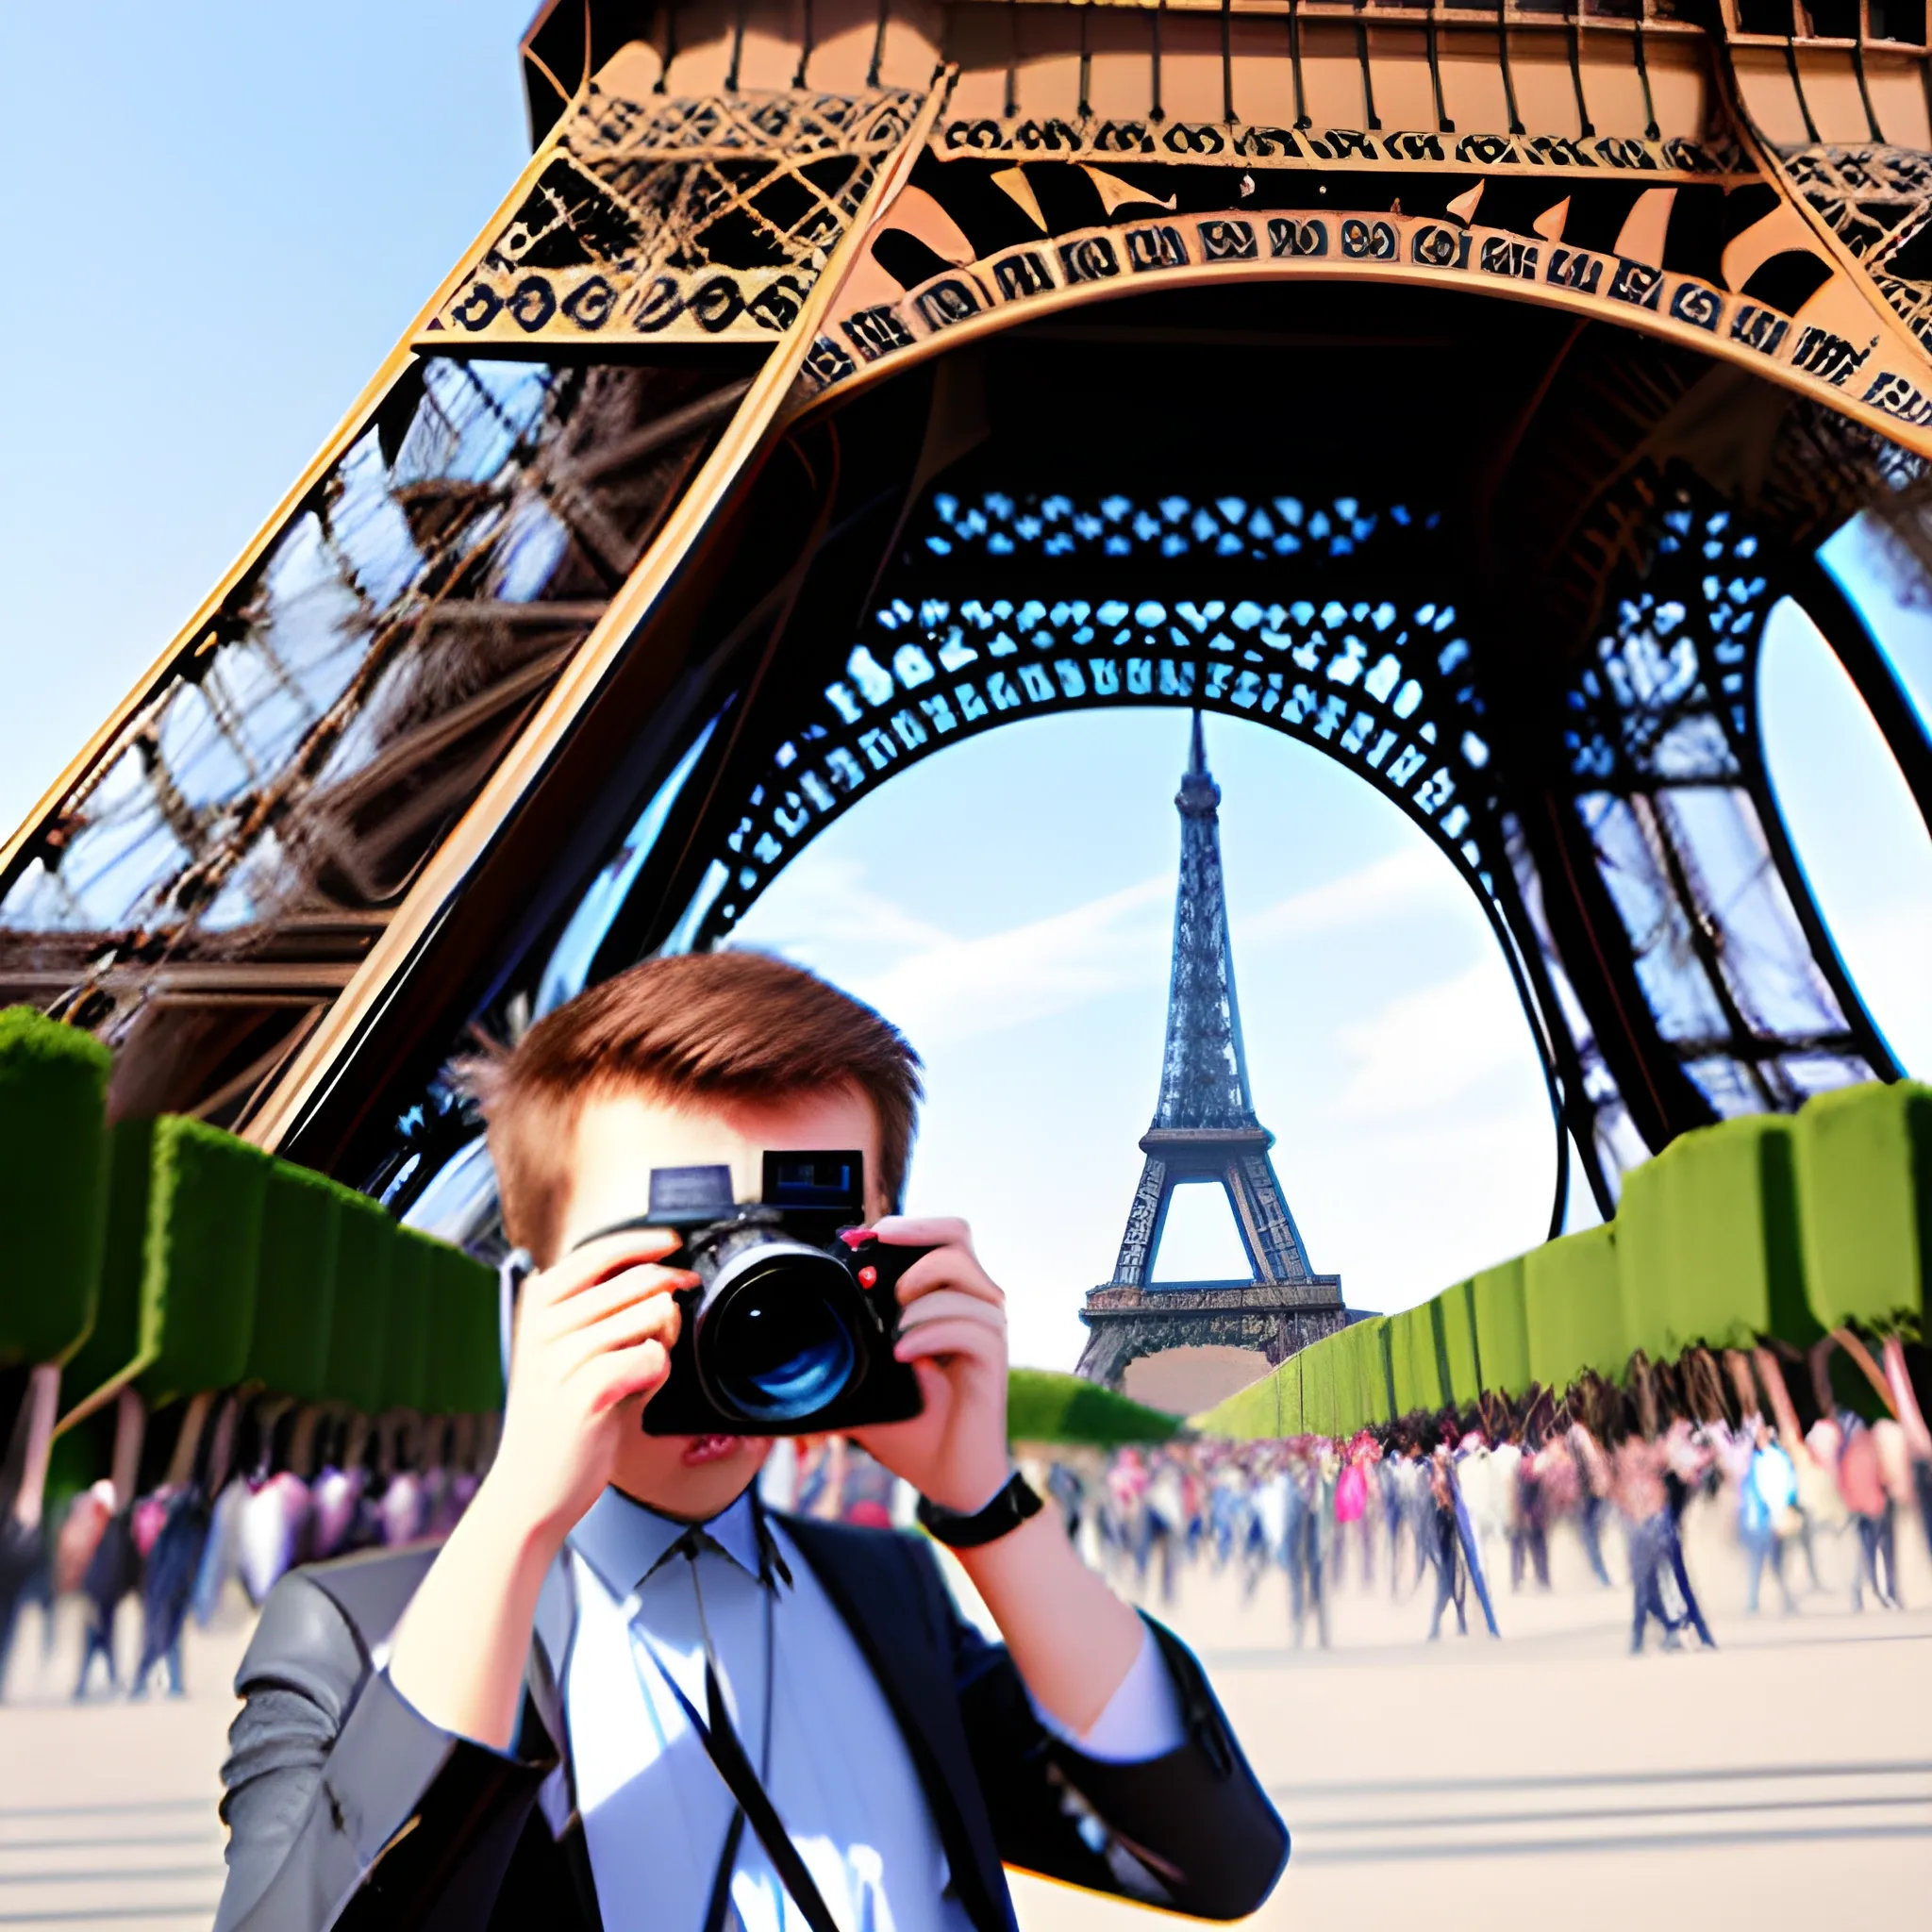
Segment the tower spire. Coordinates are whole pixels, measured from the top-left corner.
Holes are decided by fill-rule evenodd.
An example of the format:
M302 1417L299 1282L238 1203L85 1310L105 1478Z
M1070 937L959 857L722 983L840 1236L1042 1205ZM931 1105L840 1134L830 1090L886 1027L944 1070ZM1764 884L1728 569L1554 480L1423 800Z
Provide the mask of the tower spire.
M1219 832L1221 791L1208 766L1203 715L1192 716L1189 761L1175 799L1182 839L1160 1089L1153 1122L1139 1144L1146 1157L1110 1282L1090 1292L1083 1318L1091 1331L1079 1373L1117 1385L1129 1358L1171 1347L1217 1342L1257 1348L1273 1363L1347 1322L1339 1277L1314 1274L1269 1155L1274 1137L1257 1122L1252 1099L1236 991ZM1190 1182L1222 1186L1250 1263L1249 1279L1150 1285L1174 1191Z
M1219 837L1218 808L1222 794L1207 766L1202 713L1193 713L1191 758L1175 799L1182 830L1180 873L1176 900L1166 1038L1154 1128L1256 1128L1236 992Z

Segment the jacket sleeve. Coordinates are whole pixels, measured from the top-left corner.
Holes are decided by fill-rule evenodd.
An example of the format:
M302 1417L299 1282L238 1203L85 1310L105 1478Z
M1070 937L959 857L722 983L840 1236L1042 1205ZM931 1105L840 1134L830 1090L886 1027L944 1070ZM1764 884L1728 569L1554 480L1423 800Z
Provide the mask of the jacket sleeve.
M554 1760L513 1758L437 1728L417 1713L371 1663L359 1634L328 1591L306 1574L295 1571L272 1591L235 1680L243 1707L231 1725L220 1815L229 1827L228 1872L214 1932L321 1932L327 1927L434 1926L438 1932L483 1932L507 1866Z
M1174 1683L1186 1734L1174 1750L1141 1762L1101 1762L1051 1737L1040 1722L1009 1655L959 1616L948 1598L956 1686L969 1743L1003 1861L1057 1879L1208 1919L1230 1920L1254 1912L1267 1899L1289 1857L1289 1833L1249 1767L1201 1669L1189 1648L1153 1618L1147 1621Z

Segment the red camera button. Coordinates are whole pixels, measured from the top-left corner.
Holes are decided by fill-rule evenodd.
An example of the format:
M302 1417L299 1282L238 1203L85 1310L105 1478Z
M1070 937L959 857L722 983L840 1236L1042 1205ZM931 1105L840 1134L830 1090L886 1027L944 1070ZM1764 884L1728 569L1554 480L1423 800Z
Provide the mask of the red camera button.
M878 1278L876 1268L869 1265L858 1269L857 1278L862 1289L870 1290L875 1286Z
M837 1238L850 1248L856 1250L874 1239L870 1230L862 1227L841 1229Z

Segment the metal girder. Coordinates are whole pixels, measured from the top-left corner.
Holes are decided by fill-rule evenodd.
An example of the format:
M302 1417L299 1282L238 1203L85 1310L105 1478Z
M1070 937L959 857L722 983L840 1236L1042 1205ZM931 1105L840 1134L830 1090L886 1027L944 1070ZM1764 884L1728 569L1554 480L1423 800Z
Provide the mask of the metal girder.
M237 990L283 988L332 1001L350 983L408 885L608 606L608 590L671 502L720 407L706 374L437 361L417 366L333 464L150 693L83 766L0 874L0 980L24 996L78 1010L127 1053L166 1057L192 992L216 1005ZM143 1010L165 994L172 1019L135 1032ZM346 956L334 936L347 924L356 937ZM743 391L726 384L726 414Z

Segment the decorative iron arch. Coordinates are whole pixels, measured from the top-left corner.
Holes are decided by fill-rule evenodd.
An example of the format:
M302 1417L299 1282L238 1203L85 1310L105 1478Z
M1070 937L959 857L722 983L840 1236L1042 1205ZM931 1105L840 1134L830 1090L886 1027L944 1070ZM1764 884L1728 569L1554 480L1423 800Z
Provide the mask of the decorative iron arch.
M1198 138L1160 158L1164 195L1094 171L1122 163L1091 128L1041 141L1018 167L1005 151L979 156L972 132L944 127L908 186L882 214L869 248L877 272L854 278L827 318L802 369L794 409L863 387L910 363L1021 325L1156 291L1264 283L1334 283L1461 291L1501 305L1527 304L1624 328L1747 371L1924 454L1932 406L1923 389L1924 292L1893 281L1898 306L1840 258L1829 240L1854 197L1826 153L1753 156L1754 141L1712 154L1691 142L1560 144L1537 155L1534 177L1489 186L1461 168L1507 164L1508 142L1466 138L1446 154L1432 138L1393 135L1320 141L1279 127L1167 129ZM1903 196L1924 175L1920 157L1875 147L1865 157L1875 192ZM991 191L1024 174L1032 225L1015 223ZM1772 189L1759 164L1773 173L1790 165L1806 185L1801 216ZM1129 166L1166 146L1141 125ZM1362 159L1404 172L1365 172Z
M1343 762L1405 810L1487 901L1505 867L1467 623L1454 603L1435 510L1342 496L1324 501L1223 492L1203 500L1175 491L1145 505L1124 493L934 490L858 642L827 654L808 715L791 726L727 824L695 943L717 943L807 842L891 776L949 745L1014 721L1089 709L1169 704L1261 722Z

